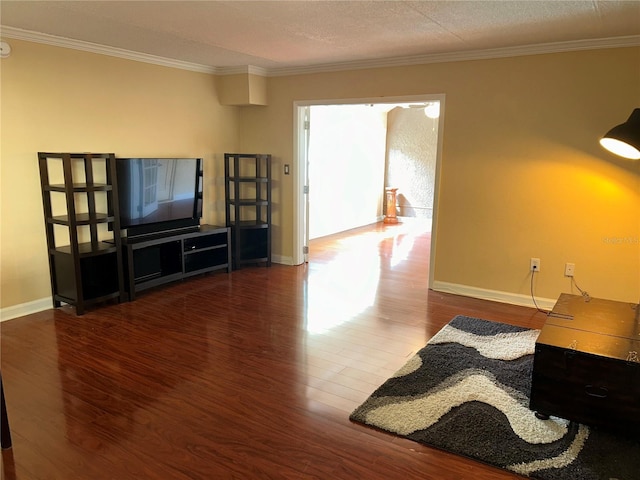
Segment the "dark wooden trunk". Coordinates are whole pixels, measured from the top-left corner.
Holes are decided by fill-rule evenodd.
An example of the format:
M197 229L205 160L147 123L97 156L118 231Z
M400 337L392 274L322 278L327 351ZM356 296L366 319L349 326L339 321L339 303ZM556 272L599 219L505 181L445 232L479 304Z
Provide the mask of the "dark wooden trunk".
M542 415L552 415L590 425L620 431L637 432L640 425L640 364L634 354L640 353L640 341L638 335L637 305L600 299L585 300L581 297L562 294L537 340L534 362L530 408Z

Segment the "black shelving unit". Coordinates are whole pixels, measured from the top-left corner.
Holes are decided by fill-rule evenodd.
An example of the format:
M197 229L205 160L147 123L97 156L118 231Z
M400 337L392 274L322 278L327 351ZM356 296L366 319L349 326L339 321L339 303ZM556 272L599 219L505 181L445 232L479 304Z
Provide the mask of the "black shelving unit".
M54 307L60 307L62 303L73 305L78 315L83 315L86 306L111 299L125 300L123 268L115 164L115 155L111 153L39 153L38 155L49 263Z
M271 154L249 154L227 153L225 157L225 192L226 224L231 230L233 268L237 269L247 264L262 264L271 265Z

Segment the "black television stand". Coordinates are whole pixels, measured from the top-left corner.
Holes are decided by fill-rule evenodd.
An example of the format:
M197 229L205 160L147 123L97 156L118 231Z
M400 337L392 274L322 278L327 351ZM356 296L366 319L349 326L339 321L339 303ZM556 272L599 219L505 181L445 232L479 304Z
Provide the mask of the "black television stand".
M201 225L199 229L179 232L175 231L163 232L149 236L123 238L125 266L126 288L130 302L135 299L136 292L195 275L222 269L231 270L230 228L211 225Z

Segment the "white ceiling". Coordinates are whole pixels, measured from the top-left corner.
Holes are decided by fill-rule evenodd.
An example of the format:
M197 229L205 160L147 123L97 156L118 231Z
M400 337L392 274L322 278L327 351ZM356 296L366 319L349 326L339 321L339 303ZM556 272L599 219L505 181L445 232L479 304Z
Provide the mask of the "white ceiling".
M0 19L3 37L24 38L26 33L46 34L74 41L75 45L92 44L199 65L213 70L252 66L272 73L289 69L339 65L346 67L363 62L535 46L543 44L569 44L588 41L625 41L640 45L640 1L561 0L499 1L148 1L59 1L1 0Z

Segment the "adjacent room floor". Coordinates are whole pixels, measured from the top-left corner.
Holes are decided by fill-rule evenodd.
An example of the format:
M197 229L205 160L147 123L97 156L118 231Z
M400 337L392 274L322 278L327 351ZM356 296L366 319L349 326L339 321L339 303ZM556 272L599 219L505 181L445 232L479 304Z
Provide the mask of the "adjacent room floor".
M546 317L533 309L432 292L427 289L430 234L427 222L406 221L396 225L377 224L312 241L309 264L297 266L250 267L229 274L218 272L141 293L135 302L104 305L76 318L71 308L49 310L2 323L2 372L14 447L2 452L3 478L27 480L50 479L332 479L510 479L518 476L349 422L347 415L454 316L462 314L540 329Z

